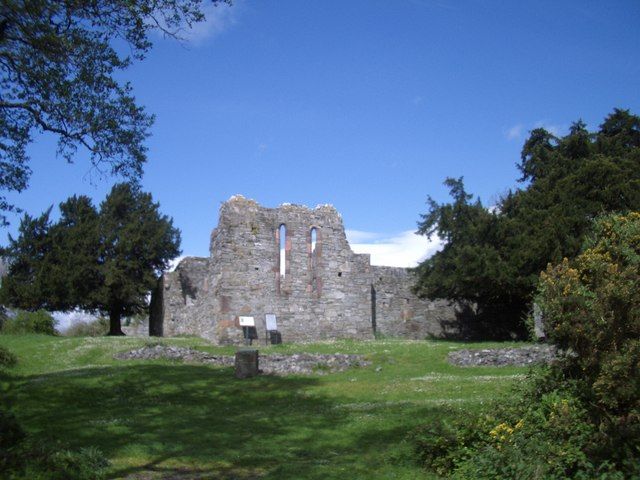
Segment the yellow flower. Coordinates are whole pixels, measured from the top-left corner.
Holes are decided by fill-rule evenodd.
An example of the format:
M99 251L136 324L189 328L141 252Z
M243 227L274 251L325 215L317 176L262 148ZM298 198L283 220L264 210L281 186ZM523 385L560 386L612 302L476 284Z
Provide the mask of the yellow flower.
M499 442L503 442L507 440L510 435L514 433L514 429L506 423L501 423L495 427L489 432L490 436L499 441Z

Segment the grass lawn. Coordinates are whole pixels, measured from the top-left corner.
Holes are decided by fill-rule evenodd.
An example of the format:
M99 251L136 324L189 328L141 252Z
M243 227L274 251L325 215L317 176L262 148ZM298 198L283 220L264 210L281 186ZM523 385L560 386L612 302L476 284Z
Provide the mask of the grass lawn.
M403 440L410 429L444 415L455 415L456 409L475 409L493 398L508 398L511 386L526 374L526 368L506 367L461 368L447 365L446 354L458 348L485 348L501 344L463 344L450 342L387 340L259 347L261 353L276 352L354 353L366 355L373 365L323 376L260 377L236 381L231 368L161 361L116 361L112 354L140 347L149 340L137 338L78 338L0 335L0 343L18 355L19 364L10 370L9 391L3 389L20 421L29 432L64 442L72 447L95 446L102 450L112 463L110 477L135 479L188 478L237 479L402 479L431 478L405 458L410 448ZM197 338L162 339L163 342L212 352L233 354L233 347L214 347Z

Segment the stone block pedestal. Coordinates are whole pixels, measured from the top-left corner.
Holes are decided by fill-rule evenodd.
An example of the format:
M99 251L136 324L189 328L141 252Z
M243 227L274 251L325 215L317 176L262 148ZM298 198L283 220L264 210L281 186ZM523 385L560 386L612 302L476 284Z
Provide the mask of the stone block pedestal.
M241 379L253 377L258 375L259 371L258 367L259 363L259 357L258 350L252 349L241 349L236 352L235 357L235 377Z

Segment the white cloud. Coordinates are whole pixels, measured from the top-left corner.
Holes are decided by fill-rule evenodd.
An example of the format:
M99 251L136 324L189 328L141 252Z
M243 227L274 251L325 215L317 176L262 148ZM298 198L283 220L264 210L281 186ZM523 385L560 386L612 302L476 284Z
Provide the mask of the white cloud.
M509 128L504 131L504 133L505 137L509 140L513 140L520 139L522 135L524 126L521 124L516 124Z
M381 266L410 267L415 267L422 261L432 255L442 247L442 241L437 238L428 239L424 236L418 235L411 231L407 231L391 235L353 230L347 230L346 235L352 249L355 253L369 253L371 257L371 264Z
M532 125L528 130L532 130L538 128L543 128L555 136L563 136L568 130L567 126L561 125L553 124L545 120L539 120ZM508 140L520 140L527 129L525 125L519 123L503 130L504 137Z
M173 31L180 40L196 45L200 44L205 41L222 33L232 26L237 23L237 18L240 0L239 0L230 5L223 3L206 2L200 7L205 17L203 21L195 23L190 27L184 26L180 27L177 31ZM165 37L161 30L155 30L158 36Z
M268 151L269 147L267 143L259 143L256 148L256 153L254 154L258 157L261 157Z
M205 20L194 25L183 33L183 37L188 41L197 44L222 33L237 22L236 17L237 7L229 5L225 3L219 3L215 4L211 2L203 5L202 10L205 16Z
M175 258L169 262L169 266L168 267L165 271L170 272L174 271L180 262L188 256L183 255Z
M543 128L555 136L559 136L563 135L563 132L568 131L566 127L562 125L558 125L552 124L545 120L541 120L534 123L534 128Z
M366 243L383 238L384 235L377 233L355 230L351 230L347 229L346 234L349 242L357 244L360 243Z

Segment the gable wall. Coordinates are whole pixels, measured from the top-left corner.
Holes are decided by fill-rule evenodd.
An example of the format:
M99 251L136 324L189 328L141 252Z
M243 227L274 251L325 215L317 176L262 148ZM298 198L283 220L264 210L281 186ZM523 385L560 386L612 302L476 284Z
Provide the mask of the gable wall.
M347 241L341 216L332 206L321 206L314 209L296 205L283 205L274 209L262 207L255 202L236 195L221 206L218 227L212 232L209 259L188 257L174 271L164 274L154 295L150 329L164 335L195 334L222 344L242 344L243 338L238 316L254 316L260 342L265 340L265 314L275 314L283 342L294 342L344 338L374 339L372 320L372 286L376 293L376 322L378 332L391 336L423 338L428 334L438 335L437 315L448 311L443 306L417 299L410 290L413 281L407 270L388 267L371 267L369 254L353 254ZM286 270L283 276L280 272L280 225L286 226ZM317 231L316 251L312 251L312 227Z

